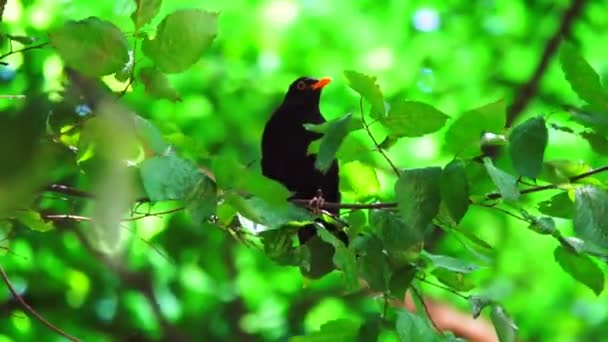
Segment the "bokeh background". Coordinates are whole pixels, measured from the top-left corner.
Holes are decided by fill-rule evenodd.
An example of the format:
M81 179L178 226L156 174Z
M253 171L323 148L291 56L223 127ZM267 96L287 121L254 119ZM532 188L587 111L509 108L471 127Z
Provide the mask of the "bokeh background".
M138 85L123 98L126 105L155 124L181 148L180 152L204 166L216 155L236 157L245 165L259 163L259 143L264 123L293 79L301 75L333 77L333 82L324 90L321 107L327 119L357 110L359 98L347 86L341 72L351 69L377 76L386 97L425 101L451 116L500 99L510 102L536 69L547 41L557 30L569 1L484 0L464 1L275 0L187 1L165 1L153 24L175 9L196 7L220 12L218 37L203 59L187 72L169 77L183 100L177 103L152 98ZM9 248L0 259L11 280L29 304L55 324L86 341L162 339L175 334L196 336L196 340L279 340L317 330L325 322L343 317L361 321L369 314L382 311L383 301L368 295L345 296L337 273L316 281L305 281L296 268L275 266L260 249L243 244L239 239L212 225L193 225L184 213L137 221L125 227L121 253L110 258L95 253L78 238L78 223L61 223L52 231L39 233L20 226L2 243ZM495 247L488 267L477 273L477 291L498 298L518 325L521 341L599 341L608 334L608 296L596 296L565 273L552 259L556 241L531 232L522 223L492 211L472 207L461 224ZM47 40L45 32L67 20L96 16L113 22L129 35L134 31L129 16L136 6L131 0L107 1L8 0L4 12L1 32ZM1 94L23 94L35 91L56 94L62 89L62 61L49 47L9 56L0 67ZM568 37L600 74L608 77L608 2L597 0L587 3ZM552 59L538 89L523 117L549 113L559 120L562 105L580 103L564 78L556 58ZM0 286L0 341L61 340L25 314L4 287ZM444 151L440 133L414 139L403 139L389 151L392 159L401 167L443 165L452 157ZM585 141L566 133L551 129L546 159L582 160L595 167L607 162L593 153ZM467 311L469 303L441 289L423 285L425 295ZM392 191L391 170L379 157L371 160L379 170L381 187L375 191L388 194ZM469 254L454 237L446 236L434 249L446 255ZM380 336L383 341L396 340L396 336L387 331ZM151 305L144 292L152 293L160 305ZM65 175L61 170L50 170L49 175ZM8 51L7 40L1 41L2 52ZM0 109L8 107L7 100L0 100ZM559 228L568 233L572 228L562 224Z

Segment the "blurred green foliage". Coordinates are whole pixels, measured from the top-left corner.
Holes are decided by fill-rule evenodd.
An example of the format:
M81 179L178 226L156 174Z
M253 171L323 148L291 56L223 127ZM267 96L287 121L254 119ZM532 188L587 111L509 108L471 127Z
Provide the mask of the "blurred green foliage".
M504 121L493 114L504 112L533 73L550 36L559 28L567 1L399 1L246 0L194 2L189 0L167 1L133 17L136 1L6 1L0 28L0 112L0 214L11 219L0 221L1 264L23 299L55 325L84 341L145 340L281 340L300 335L295 341L326 337L351 341L357 335L389 341L415 337L408 331L430 329L425 317L401 311L392 312L393 326L376 322L386 303L366 292L346 293L343 272L334 272L316 281L303 278L297 267L278 265L269 259L269 251L249 242L247 232L227 223L237 211L275 222L297 214L306 219L308 214L286 205L278 211L235 196L238 191L285 190L258 175L262 127L288 86L298 75L331 76L334 80L324 91L320 107L326 118L338 125L346 113L359 114L359 91L372 109L372 117L389 127L372 126L373 135L385 137L386 153L399 168L420 168L410 176L432 171L434 182L413 189L398 179L363 131L347 135L339 151L344 203L398 200L400 213L415 222L422 235L435 214L453 224L421 256L432 267L430 279L463 292L479 294L501 303L481 316L494 320L501 337L511 333L510 316L516 323L520 340L565 341L598 340L607 333L608 301L604 288L605 259L576 255L542 232L575 249L581 247L560 235L574 235L571 220L555 219L558 234L546 220L527 223L481 205L463 208L458 174L495 180L477 184L466 190L474 198L496 190L515 202L520 194L515 185L517 172L547 181L563 180L607 163L602 111L606 112L606 91L594 75L608 76L608 49L603 43L608 32L607 3L590 0L579 15L568 38L573 43L552 58L535 95L517 123L518 134L510 135L512 149L496 160L445 167L442 180L436 167L448 164L456 153L473 158L478 149L478 132L503 133ZM209 47L205 38L178 65L170 62L172 48L149 42L134 51L137 62L144 52L168 76L155 71L148 58L135 85L117 102L108 99L109 89L120 92L131 69L118 76L104 76L105 86L65 74L63 61L91 66L91 75L107 75L86 52L97 47L102 55L117 46L119 65L136 39L161 35L153 30L169 13L199 7L217 23L217 34ZM6 288L0 285L0 341L59 340L58 336L28 315ZM82 41L90 49L77 52L63 36L68 20L93 20L110 33L116 30L90 17L104 19L126 34L127 40ZM346 214L353 237L373 222L384 229L376 235L388 240L401 232L392 212L376 211L366 216L354 211ZM382 279L370 287L397 292L415 276L407 265L393 274L381 267L356 270L367 279ZM572 198L583 204L606 195L590 186L545 205L544 215L572 218ZM360 258L379 265L387 258L409 258L414 251L395 246L378 245L375 239L353 246L371 252ZM217 223L204 219L216 208L207 199L217 189L194 165L218 172L217 184L239 184L223 198L229 205L217 207ZM468 312L468 302L439 287L417 282L423 294ZM190 30L184 41L216 32L205 25L184 28L184 16L161 24L164 30ZM77 194L35 191L51 184L66 184L95 194L97 205ZM538 143L532 146L533 157L516 154L531 140L546 141L544 119L550 127L544 161L540 171ZM574 220L596 226L605 208L589 212L579 208ZM540 192L522 198L522 205L537 215L536 204L556 194ZM414 202L427 194L452 198L446 208ZM383 100L395 104L389 112L405 116L417 109L423 118L382 118ZM344 249L334 256L344 269L356 267ZM80 117L75 117L73 107L83 99L96 99L93 108L80 107ZM123 166L124 160L148 165L148 175ZM390 130L391 126L428 118L427 124ZM82 120L91 109L113 120ZM144 194L164 202L130 205ZM46 45L20 53L10 51L50 41L55 48ZM606 177L599 173L590 183L605 187ZM365 75L377 76L378 90L370 86ZM173 162L170 155L153 158L170 150L183 158ZM173 210L183 204L200 217ZM125 211L140 219L119 222ZM337 145L319 147L333 156ZM54 218L52 231L40 215ZM132 140L132 126L145 147ZM571 134L571 129L590 129L584 134ZM488 266L471 272L470 263ZM414 215L423 205L426 218ZM23 46L21 37L36 38ZM191 164L180 169L176 165L186 160ZM346 70L359 70L364 74L342 73ZM356 287L357 278L346 281ZM146 215L166 211L166 215Z

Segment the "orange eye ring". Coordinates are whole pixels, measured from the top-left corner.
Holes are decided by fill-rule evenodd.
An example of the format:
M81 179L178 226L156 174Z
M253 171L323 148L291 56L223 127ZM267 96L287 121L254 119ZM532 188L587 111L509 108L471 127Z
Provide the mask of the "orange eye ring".
M304 81L300 81L296 84L296 88L299 90L303 90L306 89L307 86L305 82Z

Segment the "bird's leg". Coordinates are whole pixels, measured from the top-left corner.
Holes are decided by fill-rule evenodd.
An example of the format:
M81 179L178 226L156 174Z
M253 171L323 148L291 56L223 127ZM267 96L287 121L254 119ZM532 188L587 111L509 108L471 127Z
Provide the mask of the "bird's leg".
M321 213L323 206L325 202L322 191L323 190L319 189L318 188L316 196L312 198L309 202L309 206L314 214L318 215Z

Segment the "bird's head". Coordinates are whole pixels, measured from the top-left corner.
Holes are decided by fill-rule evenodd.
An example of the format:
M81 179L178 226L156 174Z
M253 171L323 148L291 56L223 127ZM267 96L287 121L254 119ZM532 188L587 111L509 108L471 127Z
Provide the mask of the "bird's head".
M290 86L284 100L284 105L295 106L311 106L318 107L321 91L331 80L330 78L326 77L318 79L307 77L300 77L293 82Z

